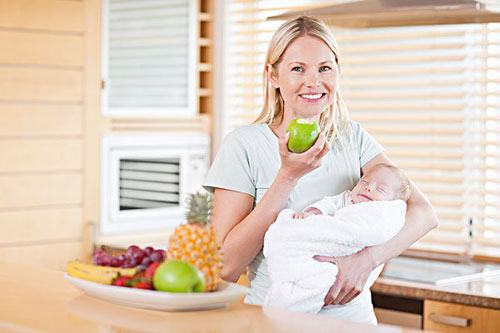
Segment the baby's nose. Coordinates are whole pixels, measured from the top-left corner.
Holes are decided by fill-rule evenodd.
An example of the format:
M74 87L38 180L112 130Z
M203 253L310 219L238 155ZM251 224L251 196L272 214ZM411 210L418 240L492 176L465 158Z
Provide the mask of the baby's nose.
M371 186L367 185L365 187L365 191L370 192L372 191Z

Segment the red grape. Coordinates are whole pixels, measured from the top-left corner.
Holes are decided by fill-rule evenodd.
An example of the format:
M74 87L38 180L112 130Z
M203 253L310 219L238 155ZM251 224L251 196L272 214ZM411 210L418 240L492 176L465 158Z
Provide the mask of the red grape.
M126 256L122 254L117 257L117 258L119 265L120 268L122 266L126 259Z
M148 267L152 262L162 262L165 258L165 251L160 249L155 249L149 245L143 249L136 245L132 245L127 248L126 254L121 254L116 257L113 255L107 253L103 250L98 250L93 253L93 261L94 265L109 266L125 268L132 268L136 267L140 269Z
M148 266L152 263L152 260L148 257L146 257L142 260L141 265L145 265Z
M93 257L93 261L95 265L101 265L102 261L102 258L107 255L106 254L105 251L101 250L98 250L94 252Z
M114 267L119 267L120 265L120 260L119 262L118 258L114 257L112 257L111 262L111 266Z
M129 262L131 268L132 267L136 267L139 263L135 258L131 258Z
M113 256L107 255L102 258L102 265L107 266L111 266L112 262L112 261L114 258Z
M163 257L162 250L154 250L152 254L151 252L150 259L154 262L158 262L163 261Z
M146 254L144 250L138 249L133 253L132 258L136 259L138 262L142 262L142 261L146 256Z
M122 265L123 268L131 268L135 266L132 266L129 258L127 258Z
M154 248L150 246L146 246L148 247L145 247L144 251L145 251L147 256L149 256L154 250Z
M139 247L135 245L132 245L128 247L126 254L130 256L132 256L137 250L141 250L140 249Z

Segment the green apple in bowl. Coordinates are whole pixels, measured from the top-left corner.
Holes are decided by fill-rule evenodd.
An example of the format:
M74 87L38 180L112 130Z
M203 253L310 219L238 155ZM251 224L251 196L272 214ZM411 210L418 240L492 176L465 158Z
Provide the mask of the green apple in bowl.
M203 292L205 285L204 275L195 267L189 263L178 260L173 260L171 261L166 261L159 266L154 274L153 281L154 289L167 292L181 293Z
M320 129L318 125L315 121L307 119L301 118L297 118L290 122L287 128L287 133L291 133L288 142L288 149L292 152L297 153L301 153L306 151L313 146L317 139L320 133Z

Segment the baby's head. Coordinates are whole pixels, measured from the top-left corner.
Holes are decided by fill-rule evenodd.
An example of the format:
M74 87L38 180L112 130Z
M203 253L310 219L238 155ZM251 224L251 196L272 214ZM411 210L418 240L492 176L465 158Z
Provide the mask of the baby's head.
M357 203L369 201L387 201L399 199L405 201L407 201L410 196L410 183L408 177L398 168L392 165L384 163L380 163L371 167L361 179L352 191L351 195L353 203L357 204Z

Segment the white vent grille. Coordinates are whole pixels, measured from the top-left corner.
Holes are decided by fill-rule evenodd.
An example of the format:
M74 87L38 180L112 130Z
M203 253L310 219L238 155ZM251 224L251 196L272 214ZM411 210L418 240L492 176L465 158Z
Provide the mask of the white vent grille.
M171 159L124 159L120 160L120 183L119 187L120 197L120 211L126 210L171 207L179 206L180 194L180 158L173 158Z

